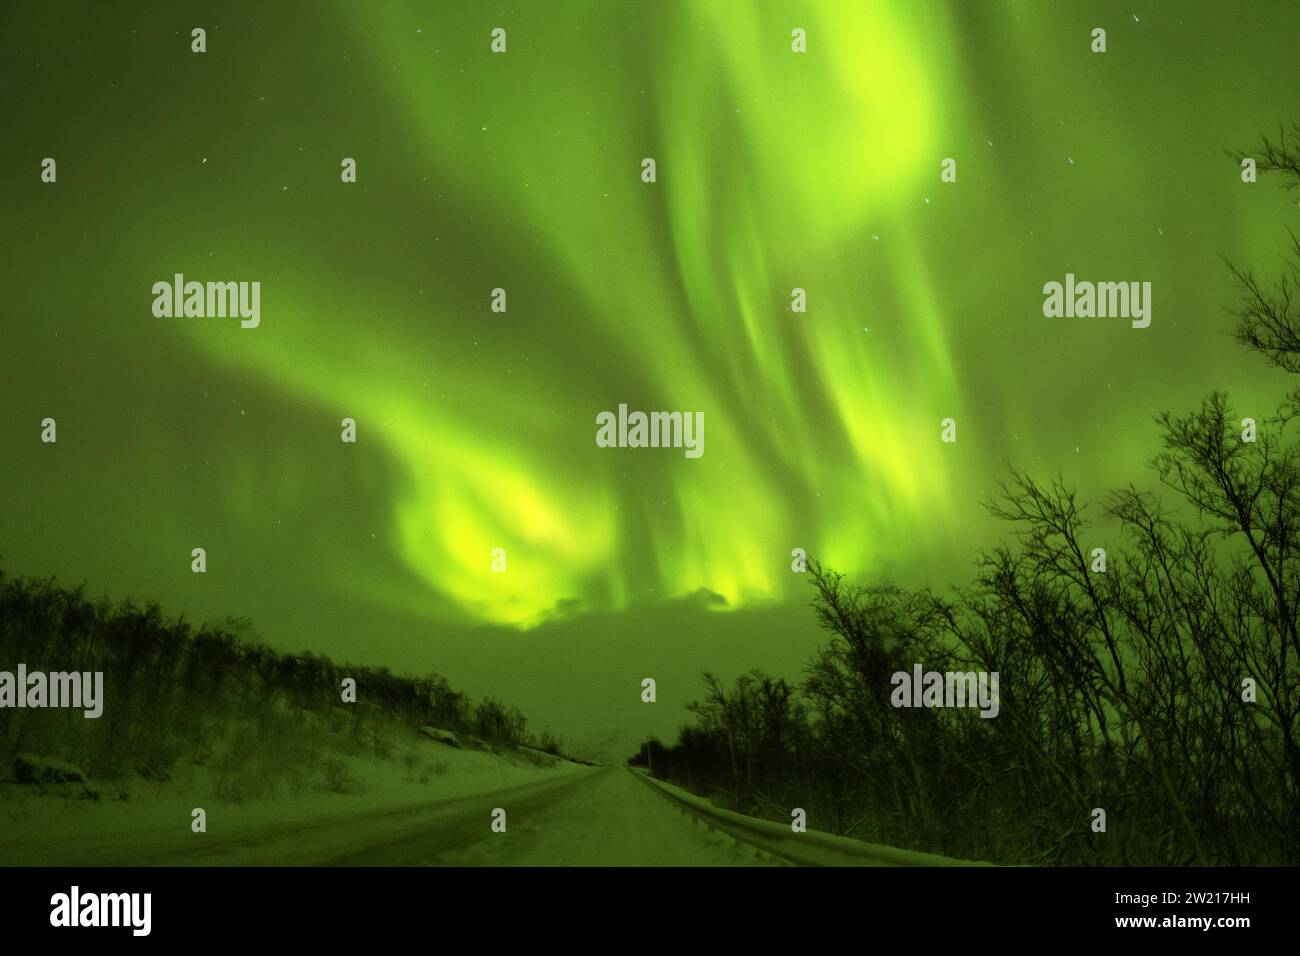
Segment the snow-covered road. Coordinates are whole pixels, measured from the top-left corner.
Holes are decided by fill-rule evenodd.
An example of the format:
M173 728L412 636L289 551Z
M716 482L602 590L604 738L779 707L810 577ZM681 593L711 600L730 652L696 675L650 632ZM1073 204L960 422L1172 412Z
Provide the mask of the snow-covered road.
M478 794L410 805L271 819L272 807L261 820L236 825L213 814L207 833L193 834L185 827L93 831L26 841L5 853L10 864L255 866L259 865L432 866L694 866L783 865L722 834L692 822L623 767L601 767ZM492 832L494 809L506 810L506 832Z
M510 815L506 834L490 834L470 845L444 854L438 863L457 865L542 866L554 865L637 866L727 866L784 865L684 816L624 768L605 768L540 804L521 803Z

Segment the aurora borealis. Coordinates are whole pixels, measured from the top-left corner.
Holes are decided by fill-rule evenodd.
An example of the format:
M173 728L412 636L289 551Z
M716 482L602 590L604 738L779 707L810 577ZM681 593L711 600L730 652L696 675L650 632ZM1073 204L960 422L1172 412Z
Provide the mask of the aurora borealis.
M1267 179L1244 185L1230 155L1300 116L1292 4L817 2L516 3L385 3L132 5L133 12L8 5L0 16L5 311L0 352L0 550L7 573L49 575L207 620L246 615L271 645L408 670L438 670L473 692L498 694L568 737L672 731L704 668L796 670L818 636L790 552L800 547L859 580L885 575L947 588L1000 529L978 508L1008 462L1073 480L1088 497L1129 481L1148 486L1158 410L1189 408L1213 387L1269 409L1283 386L1226 335L1235 294L1220 255L1272 271L1297 212ZM1068 274L1152 283L1153 322L1043 317L1042 286ZM619 407L703 411L707 453L597 447L596 415ZM173 276L261 282L261 323L152 315L150 287ZM647 672L658 679L661 704L646 719L635 691ZM190 548L207 550L209 573L190 574ZM58 420L57 445L38 441L44 417ZM357 420L357 444L339 443L342 418ZM1089 51L1090 30L1108 29L1107 53ZM192 27L207 28L207 53L190 52ZM356 158L357 183L340 183L342 158ZM940 443L940 421L956 419L958 442ZM45 156L58 160L57 184L38 177ZM807 30L807 53L790 52L794 27ZM957 160L957 182L939 181L943 158ZM790 311L793 288L807 290L807 313ZM507 53L488 48L496 27L508 31ZM507 290L507 312L489 310L494 288ZM656 182L640 180L642 158L656 159ZM494 548L507 552L508 572L491 571Z

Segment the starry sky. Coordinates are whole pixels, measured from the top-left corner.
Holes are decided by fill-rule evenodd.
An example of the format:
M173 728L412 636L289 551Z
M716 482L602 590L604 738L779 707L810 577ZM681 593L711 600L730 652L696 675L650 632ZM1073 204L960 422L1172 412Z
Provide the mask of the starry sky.
M1274 273L1300 207L1268 177L1248 186L1230 155L1300 117L1295 3L1209 4L824 0L820 2L387 2L7 4L0 13L1 189L4 303L0 316L0 548L7 574L45 575L210 623L245 615L266 644L412 672L438 671L474 695L494 693L593 753L675 730L705 668L731 675L757 665L794 678L818 641L807 581L789 568L796 546L861 581L957 584L1001 531L980 509L1009 462L1046 478L1061 472L1088 497L1131 481L1150 487L1157 411L1189 409L1216 387L1263 416L1283 392L1283 379L1230 340L1233 288L1221 255ZM242 330L237 319L154 317L151 286L179 272L188 279L261 282L261 326ZM596 414L618 408L704 412L706 452L596 447ZM1043 284L1078 279L1152 282L1152 321L1043 317ZM640 703L643 676L657 678L659 703ZM208 573L190 573L191 548L207 549ZM39 442L44 417L57 420L57 445ZM343 417L357 420L357 444L339 441ZM1092 28L1107 29L1107 53L1090 51ZM357 183L340 182L342 158L356 159ZM57 160L57 183L40 182L43 158ZM192 28L207 30L207 53L191 52ZM952 417L959 440L940 443L940 421ZM791 29L807 31L807 53L791 52ZM806 289L807 312L790 310L791 289ZM507 312L491 311L492 289L506 289ZM643 158L656 159L657 182L641 181ZM957 160L957 182L940 182L946 157ZM506 550L507 572L492 572L492 549ZM506 30L506 53L489 49L496 27Z

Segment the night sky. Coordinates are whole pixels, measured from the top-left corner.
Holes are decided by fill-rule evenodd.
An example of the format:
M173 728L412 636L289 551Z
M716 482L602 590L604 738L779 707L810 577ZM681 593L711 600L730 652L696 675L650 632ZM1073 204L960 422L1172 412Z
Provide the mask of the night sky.
M1009 461L1045 478L1062 472L1087 498L1128 482L1156 486L1144 464L1158 448L1157 411L1187 411L1214 387L1229 390L1242 413L1269 414L1285 382L1230 339L1235 292L1221 256L1275 275L1300 207L1268 177L1246 185L1232 156L1300 117L1295 3L689 2L383 3L5 4L0 13L0 279L0 553L8 575L44 575L209 623L245 615L271 646L412 672L439 671L468 692L498 695L580 746L613 748L677 728L706 668L730 675L757 665L794 678L820 638L790 551L799 546L863 583L884 577L944 589L969 577L975 553L1002 532L980 509ZM155 318L151 286L178 273L193 280L261 282L261 326L243 330L236 318ZM596 447L596 415L619 407L705 413L705 452ZM1152 282L1152 321L1043 317L1043 285L1070 273L1082 280ZM658 680L659 703L640 703L642 677ZM208 573L190 573L193 547L207 549ZM39 441L43 418L57 419L57 444ZM1107 29L1107 53L1090 52L1092 28ZM357 183L340 182L342 158L356 158ZM357 420L357 443L340 442L342 418ZM940 421L957 420L957 443L940 442ZM207 53L191 52L192 28L207 29ZM807 290L807 313L790 311L793 288ZM940 182L943 158L957 160L957 182ZM807 53L791 52L793 28L807 30ZM41 182L43 158L57 160L57 183ZM657 160L657 182L641 181L642 158ZM507 312L490 310L492 289L506 289ZM507 52L490 51L495 27L507 30ZM496 547L507 551L507 573L491 571Z

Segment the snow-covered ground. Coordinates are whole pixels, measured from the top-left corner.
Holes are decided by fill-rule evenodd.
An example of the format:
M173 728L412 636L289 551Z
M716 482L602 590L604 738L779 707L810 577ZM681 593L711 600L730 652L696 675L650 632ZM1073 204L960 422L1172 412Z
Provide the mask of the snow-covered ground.
M453 751L446 758L456 766L421 788L414 803L410 785L363 797L335 796L231 806L209 805L206 834L190 832L192 802L176 795L99 805L47 797L3 802L5 817L0 820L0 863L11 865L380 865L541 866L564 865L662 866L779 865L777 861L693 822L620 767L595 768L562 762L548 768L484 753ZM493 810L506 811L506 832L492 831Z
M237 802L219 800L211 775L204 767L187 766L170 781L90 781L100 794L98 801L63 797L25 785L0 784L0 865L114 865L254 862L288 864L311 862L305 853L285 845L279 858L266 858L246 843L255 838L273 846L281 835L378 820L432 804L445 804L476 795L561 781L592 768L566 761L548 759L546 767L520 753L462 750L420 740L408 754L397 758L345 757L349 793L319 793ZM196 833L191 830L194 808L205 810L207 833ZM224 847L229 852L208 860L212 846ZM233 853L235 844L244 845L242 852Z

